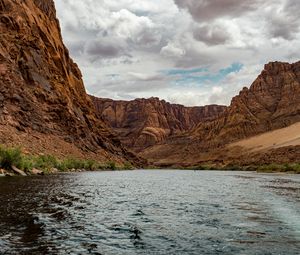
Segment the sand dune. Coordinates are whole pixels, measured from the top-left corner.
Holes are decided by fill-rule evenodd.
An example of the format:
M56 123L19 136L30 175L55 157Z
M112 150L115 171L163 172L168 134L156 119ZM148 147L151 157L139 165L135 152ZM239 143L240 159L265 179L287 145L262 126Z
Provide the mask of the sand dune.
M238 142L233 143L228 147L239 146L255 151L264 150L265 150L283 147L286 146L293 146L300 145L300 122L297 123L292 125L288 127L280 129L259 135L257 136L242 140Z

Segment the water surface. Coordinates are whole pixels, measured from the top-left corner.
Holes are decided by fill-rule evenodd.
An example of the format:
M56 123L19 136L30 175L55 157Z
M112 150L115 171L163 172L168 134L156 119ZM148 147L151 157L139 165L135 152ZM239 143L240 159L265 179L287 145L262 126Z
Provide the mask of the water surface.
M0 178L0 254L24 254L28 255L41 254L103 254L108 255L131 254L238 254L242 255L282 254L300 254L300 176L295 175L244 173L240 172L184 171L150 171L94 172L23 178Z

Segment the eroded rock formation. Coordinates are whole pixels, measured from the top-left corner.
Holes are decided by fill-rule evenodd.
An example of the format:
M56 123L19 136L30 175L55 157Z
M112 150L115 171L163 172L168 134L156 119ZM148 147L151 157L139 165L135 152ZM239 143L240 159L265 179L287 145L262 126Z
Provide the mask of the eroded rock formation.
M231 104L221 116L212 121L201 123L191 132L192 136L203 141L203 145L211 146L215 145L219 146L240 139L288 126L296 122L300 121L300 62L292 64L277 62L273 62L266 65L262 72L249 88L243 88L239 95L233 98Z
M53 0L0 0L0 137L0 143L15 145L20 145L31 152L42 152L64 156L71 154L75 156L90 157L100 160L114 159L118 161L135 160L135 156L127 151L121 146L119 141L111 132L104 123L96 118L94 107L85 91L80 70L70 57L68 51L63 43L59 23L57 19Z
M127 146L137 151L141 151L146 148L165 141L168 137L186 132L194 127L200 122L211 120L213 119L225 110L225 106L212 105L201 107L184 107L183 105L171 104L157 98L143 99L138 99L131 101L116 101L109 99L104 99L93 97L91 97L101 118L113 128L119 136L122 142Z
M196 164L200 162L219 161L223 163L234 161L241 157L240 164L244 159L244 162L249 161L250 154L240 149L234 150L229 150L225 147L232 142L288 126L292 124L300 121L300 62L292 64L277 62L273 62L266 65L262 72L249 88L244 88L237 96L233 98L230 106L221 114L213 120L201 122L189 132L176 137L175 136L168 138L164 144L154 146L143 151L141 155L155 163L163 165L181 164L190 165ZM259 154L264 155L263 150ZM264 158L262 156L254 158ZM272 155L276 155L274 151Z

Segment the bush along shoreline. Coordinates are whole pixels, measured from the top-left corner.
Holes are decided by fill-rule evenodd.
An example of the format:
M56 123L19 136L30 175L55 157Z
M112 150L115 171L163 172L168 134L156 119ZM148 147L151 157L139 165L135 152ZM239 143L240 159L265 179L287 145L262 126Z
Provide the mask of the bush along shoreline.
M109 161L104 163L93 160L87 160L71 158L59 159L51 155L40 155L36 156L23 154L20 148L6 147L0 145L0 177L7 176L19 176L42 175L69 172L94 171L102 171L109 170L107 171L126 170L134 170L135 168L128 162L121 165L113 161ZM209 170L232 171L255 171L261 173L289 173L300 174L300 163L296 163L276 164L272 164L243 166L233 165L222 165L207 164L187 167L173 166L167 168L172 169L193 170L198 171ZM166 169L162 167L155 167L154 169ZM153 169L150 167L146 169Z
M234 165L209 165L211 164L186 167L177 168L175 167L174 169L192 170L199 171L209 170L220 171L255 171L259 173L287 173L300 174L300 163L289 163L281 164L271 163L273 164L255 165L242 166Z
M133 170L134 168L128 161L122 165L120 165L113 161L109 161L104 163L98 162L94 160L87 160L71 158L67 158L62 160L55 157L51 155L40 155L36 156L32 155L27 155L23 154L20 148L8 147L0 146L0 176L16 176L39 175L52 174L56 173L67 172L92 171L111 170Z

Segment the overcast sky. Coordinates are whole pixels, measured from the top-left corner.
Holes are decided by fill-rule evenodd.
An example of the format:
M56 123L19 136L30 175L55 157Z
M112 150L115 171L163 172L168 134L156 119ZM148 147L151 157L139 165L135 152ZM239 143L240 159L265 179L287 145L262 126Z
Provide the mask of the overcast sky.
M243 86L249 86L261 71L265 63L276 60L290 62L294 62L300 59L300 20L299 16L300 0L55 0L58 16L60 20L64 40L73 58L78 64L83 74L87 91L95 96L117 99L130 99L155 96L168 101L186 105L229 104L231 99Z

